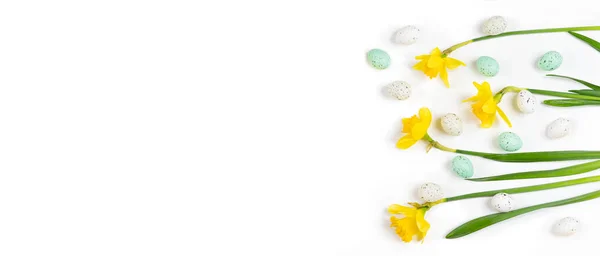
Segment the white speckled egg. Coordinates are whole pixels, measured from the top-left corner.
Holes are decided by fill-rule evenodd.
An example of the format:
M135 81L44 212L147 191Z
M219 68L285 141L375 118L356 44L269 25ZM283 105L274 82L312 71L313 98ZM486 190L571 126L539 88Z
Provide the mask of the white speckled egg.
M505 193L499 193L495 195L494 195L491 200L491 204L493 208L500 212L508 212L514 209L515 207L515 201L509 194Z
M559 235L566 236L572 235L576 233L580 227L580 221L572 217L566 217L556 222L553 228L554 233Z
M420 32L420 30L416 27L412 25L410 25L402 28L396 32L395 38L395 42L407 45L415 43L419 38Z
M547 137L554 139L563 137L569 134L571 130L571 125L570 120L563 118L559 118L554 121L548 125L546 132Z
M483 33L487 34L488 35L496 35L502 33L506 30L507 26L507 23L505 19L501 16L493 16L483 23L482 28Z
M422 185L421 185L418 190L418 197L424 201L427 202L434 202L443 198L443 193L442 188L438 185L434 183L426 183Z
M523 113L527 113L527 114L535 112L536 104L537 106L537 101L535 97L532 93L527 90L521 90L518 94L516 98L516 104L518 109Z
M411 89L411 85L404 81L394 81L386 86L388 94L391 96L396 98L400 100L404 100L409 98L411 94L412 90Z
M457 136L461 134L463 130L463 126L462 121L457 115L452 113L449 113L445 115L440 120L443 131L450 135Z

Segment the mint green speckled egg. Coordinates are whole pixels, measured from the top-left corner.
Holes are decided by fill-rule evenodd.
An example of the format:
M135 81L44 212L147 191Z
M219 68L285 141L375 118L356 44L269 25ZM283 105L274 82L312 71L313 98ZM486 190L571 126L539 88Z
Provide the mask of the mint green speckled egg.
M499 71L499 66L498 62L494 59L488 56L482 56L477 59L476 64L477 68L479 72L480 73L485 76L492 77L496 75Z
M452 163L452 170L458 175L463 178L470 178L474 175L474 170L473 166L471 162L467 157L463 156L457 156L453 158Z
M371 49L367 54L367 59L368 61L374 68L379 69L386 69L390 64L391 60L389 54L382 50L378 49Z
M522 147L523 143L521 139L517 134L510 132L505 132L501 134L500 134L498 138L498 142L500 147L504 150L509 152L513 152L518 150Z
M557 69L562 63L563 59L560 53L559 53L555 51L550 51L546 53L539 59L538 64L537 64L539 68L545 71L551 71Z

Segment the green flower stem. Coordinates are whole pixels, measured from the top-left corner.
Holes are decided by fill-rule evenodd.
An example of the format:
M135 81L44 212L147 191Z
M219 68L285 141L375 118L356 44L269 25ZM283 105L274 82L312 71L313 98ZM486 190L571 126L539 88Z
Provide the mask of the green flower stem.
M494 100L497 104L498 103L500 102L502 98L506 93L513 92L517 93L526 88L521 88L513 86L507 86L494 95Z
M591 96L572 93L561 92L544 90L532 89L526 89L529 91L534 94L550 96L555 96L565 98L579 99L600 101L600 97Z
M447 147L434 140L427 134L422 138L429 142L430 146L444 151L480 157L501 162L537 162L560 161L575 160L596 159L600 159L600 151L577 151L573 150L569 151L552 151L530 152L513 153L499 154L465 150Z
M482 41L502 37L517 35L531 34L546 33L564 32L573 31L583 31L600 30L600 26L586 26L582 27L573 27L557 28L541 29L527 30L515 31L507 32L496 35L492 35L480 37L465 41L450 47L442 52L443 56L445 56L449 54L455 50L461 47L469 44L473 42Z
M595 170L600 168L600 160L590 162L551 170L532 171L506 174L504 175L492 176L479 178L467 179L473 181L492 181L507 180L528 179L545 178L554 177L558 177L574 175L584 173Z
M456 201L461 200L474 198L485 197L489 197L501 192L503 193L514 194L531 192L558 188L589 183L596 182L600 181L600 175L594 176L557 182L544 184L513 188L494 190L473 193L452 197L445 198L444 202Z
M600 101L592 100L569 99L552 99L550 100L544 100L543 103L550 106L563 107L581 106L590 105L600 105Z
M600 190L593 192L570 198L527 207L504 213L497 213L477 218L463 224L450 232L446 237L449 239L459 238L465 236L482 229L495 224L514 217L530 212L541 209L571 204L594 199L600 197Z

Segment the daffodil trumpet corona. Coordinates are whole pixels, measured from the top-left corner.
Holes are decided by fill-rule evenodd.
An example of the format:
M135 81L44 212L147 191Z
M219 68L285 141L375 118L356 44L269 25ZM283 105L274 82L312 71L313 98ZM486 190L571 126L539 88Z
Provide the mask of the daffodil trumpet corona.
M574 160L595 159L600 159L600 151L581 151L577 150L557 151L524 152L518 153L508 153L504 154L490 153L451 148L443 145L429 136L427 132L432 120L431 111L427 108L421 108L418 115L402 119L403 126L402 131L405 135L398 140L396 146L401 149L406 149L410 147L420 140L423 140L429 143L428 150L432 148L436 148L444 151L480 157L496 161L505 162L537 162L560 161Z
M439 76L447 87L449 87L449 85L447 69L454 69L460 66L467 66L459 60L448 57L449 54L458 49L464 46L475 42L493 39L503 37L517 35L564 32L575 31L585 31L600 30L600 26L585 26L583 27L574 27L556 28L542 29L526 30L506 32L496 35L492 35L480 37L465 41L452 46L442 51L438 48L433 49L428 55L421 55L414 57L419 61L413 68L421 71L431 79Z
M491 197L498 193L503 193L514 194L532 192L559 188L564 187L596 182L600 181L600 176L587 177L558 182L529 186L492 190L467 194L451 197L443 198L437 201L421 204L414 202L408 203L410 206L405 206L393 204L388 207L388 212L393 215L390 219L391 227L394 228L399 237L405 242L411 242L416 235L418 241L422 241L425 237L431 225L425 219L425 213L435 206L443 203L468 199L486 197ZM466 233L461 230L460 234ZM518 209L511 212L518 212ZM446 238L455 238L452 236Z

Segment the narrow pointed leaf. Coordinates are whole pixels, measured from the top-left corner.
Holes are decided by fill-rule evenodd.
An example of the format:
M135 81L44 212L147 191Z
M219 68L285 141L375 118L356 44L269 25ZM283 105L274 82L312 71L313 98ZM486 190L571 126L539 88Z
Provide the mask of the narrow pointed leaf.
M557 177L574 175L589 172L600 168L600 160L592 161L592 162L569 166L552 170L532 171L516 173L512 173L503 175L494 176L468 179L468 180L473 181L493 181L506 180L529 179Z
M505 154L488 153L456 149L456 153L481 157L492 160L502 162L539 162L560 161L575 160L596 159L600 159L600 151L579 151L575 150L557 151L522 152L516 153L503 153Z
M543 103L550 106L561 107L586 106L587 105L600 105L600 101L592 100L571 99L552 99L550 100L544 100Z
M565 98L581 99L590 100L596 100L600 101L600 97L591 96L585 95L579 95L581 94L562 92L545 90L535 89L530 89L528 88L527 90L534 94L549 96L553 96Z
M586 36L570 31L568 33L579 39L583 41L595 49L600 52L600 43Z
M600 97L600 90L596 90L586 89L584 90L569 90L569 92L576 93L576 94L592 96Z
M490 197L495 195L495 194L503 192L503 193L514 194L525 193L552 189L590 183L600 182L600 175L596 175L598 176L593 176L575 179L543 184L520 187L508 188L493 190L472 193L451 197L446 197L446 202L468 199L484 197Z
M541 209L571 204L594 199L600 197L600 190L597 191L570 198L551 202L518 209L510 212L500 213L493 214L477 218L463 224L450 232L446 237L448 239L460 238L495 224L514 217L527 213Z
M582 84L594 90L600 90L600 86L598 86L589 82L574 78L566 76L552 74L548 74L545 76L557 77L569 79L573 80Z

